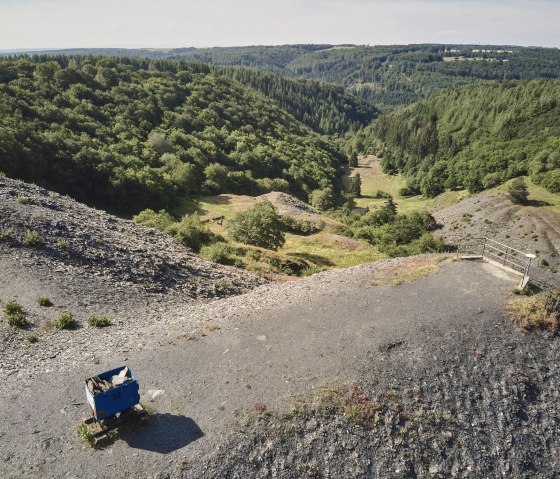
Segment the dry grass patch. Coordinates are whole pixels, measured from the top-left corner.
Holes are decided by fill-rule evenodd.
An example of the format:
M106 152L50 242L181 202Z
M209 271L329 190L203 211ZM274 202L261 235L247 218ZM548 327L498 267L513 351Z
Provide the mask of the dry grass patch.
M412 283L421 278L435 273L439 271L443 263L452 258L448 255L439 255L435 256L406 259L399 262L395 265L391 265L381 270L373 277L374 285L383 284L387 284L392 286L396 286L405 283Z
M531 296L519 296L508 300L506 307L509 317L512 321L520 326L526 331L543 330L547 330L553 333L558 333L559 320L558 322L560 297L557 293L541 293Z

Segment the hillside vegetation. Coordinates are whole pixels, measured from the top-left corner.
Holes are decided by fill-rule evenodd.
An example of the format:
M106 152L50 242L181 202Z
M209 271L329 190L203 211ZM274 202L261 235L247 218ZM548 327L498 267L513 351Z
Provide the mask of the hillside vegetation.
M378 112L374 107L358 99L349 93L340 85L319 81L288 78L277 73L269 73L246 68L220 68L216 70L260 92L276 101L282 108L289 112L303 123L319 133L332 135L341 134L348 131L355 131L371 122Z
M315 189L329 187L337 189L342 157L331 143L316 134L271 100L231 79L212 71L206 66L179 62L87 57L36 58L5 59L0 61L0 170L9 176L36 183L95 206L123 213L135 213L144 208L167 208L183 195L230 193L258 194L270 191L290 191L304 198Z
M408 178L408 194L421 193L432 198L447 189L468 188L472 193L495 186L513 177L529 174L534 182L546 187L550 192L560 192L560 80L535 80L477 85L441 93L431 98L381 118L373 124L369 135L365 135L367 148L381 152L383 169L389 173L403 172Z
M476 82L492 80L526 80L542 78L556 78L560 76L560 51L556 49L499 46L418 44L414 45L370 46L342 45L302 45L256 46L200 49L191 48L175 49L124 50L120 49L79 49L56 52L70 54L100 54L132 56L155 58L175 58L225 66L240 66L277 72L289 76L321 80L340 84L372 105L391 109L397 106L411 103L443 89L458 87Z

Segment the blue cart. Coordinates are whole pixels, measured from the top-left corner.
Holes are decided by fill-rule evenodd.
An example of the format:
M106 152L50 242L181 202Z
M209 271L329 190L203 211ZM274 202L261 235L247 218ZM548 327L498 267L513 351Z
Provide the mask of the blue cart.
M96 439L102 436L135 418L147 415L140 404L139 385L136 376L128 366L122 366L105 372L85 380L85 390L88 403L94 415L83 422L88 426L92 436Z

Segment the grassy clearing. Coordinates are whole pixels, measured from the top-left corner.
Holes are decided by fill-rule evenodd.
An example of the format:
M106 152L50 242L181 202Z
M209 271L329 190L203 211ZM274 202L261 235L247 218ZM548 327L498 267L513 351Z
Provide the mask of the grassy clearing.
M305 237L288 234L286 236L286 242L280 252L290 257L296 257L302 259L323 269L338 268L344 268L364 263L373 262L386 257L387 256L379 252L377 248L366 243L326 232L320 232L320 233Z
M509 300L506 304L506 309L510 319L521 327L526 331L547 330L553 333L557 333L559 325L559 305L560 299L557 294L547 293L541 293L531 296L518 296Z
M324 269L349 267L359 264L376 261L387 256L381 253L374 247L364 242L355 240L323 231L312 235L304 236L286 233L286 244L275 252L271 252L245 245L232 242L232 247L260 250L264 257L253 260L249 256L241 259L248 269L258 272L266 272L270 270L269 262L276 263L275 258L281 263L299 259L307 262L310 266L309 271L314 272ZM254 197L235 195L221 195L212 197L198 197L191 199L185 200L174 214L195 213L201 215L202 221L222 216L226 219L233 217L236 213L252 207L258 200ZM206 225L212 232L228 237L225 228L216 222L209 221ZM277 272L273 267L272 272Z
M377 273L373 278L374 285L383 284L387 284L392 286L396 286L405 283L411 283L421 278L435 273L439 271L443 263L452 257L449 255L440 255L418 258L407 259L395 265L388 266Z
M542 202L544 206L560 214L560 194L551 193L544 188L533 183L529 177L523 177L527 186L529 193L529 201L533 201ZM507 191L508 187L512 180L511 180L494 189L494 191L504 195Z
M359 167L347 172L348 177L359 173L362 181L362 193L363 197L355 200L357 206L364 208L369 206L374 207L383 205L385 200L372 198L378 190L380 190L391 194L398 205L400 213L405 213L426 210L432 211L454 205L469 194L465 191L447 191L435 198L426 198L420 195L412 197L403 197L399 195L399 190L406 185L406 179L401 175L396 175L390 176L383 173L379 160L375 157L369 156L359 159Z

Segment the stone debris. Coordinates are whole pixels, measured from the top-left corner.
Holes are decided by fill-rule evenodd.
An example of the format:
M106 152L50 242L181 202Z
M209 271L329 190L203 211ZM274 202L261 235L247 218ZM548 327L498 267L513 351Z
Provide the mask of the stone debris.
M124 367L118 374L112 376L109 381L104 379L99 378L98 376L90 378L86 381L87 386L90 392L94 395L99 394L105 392L133 380L131 376L130 376L128 367Z

